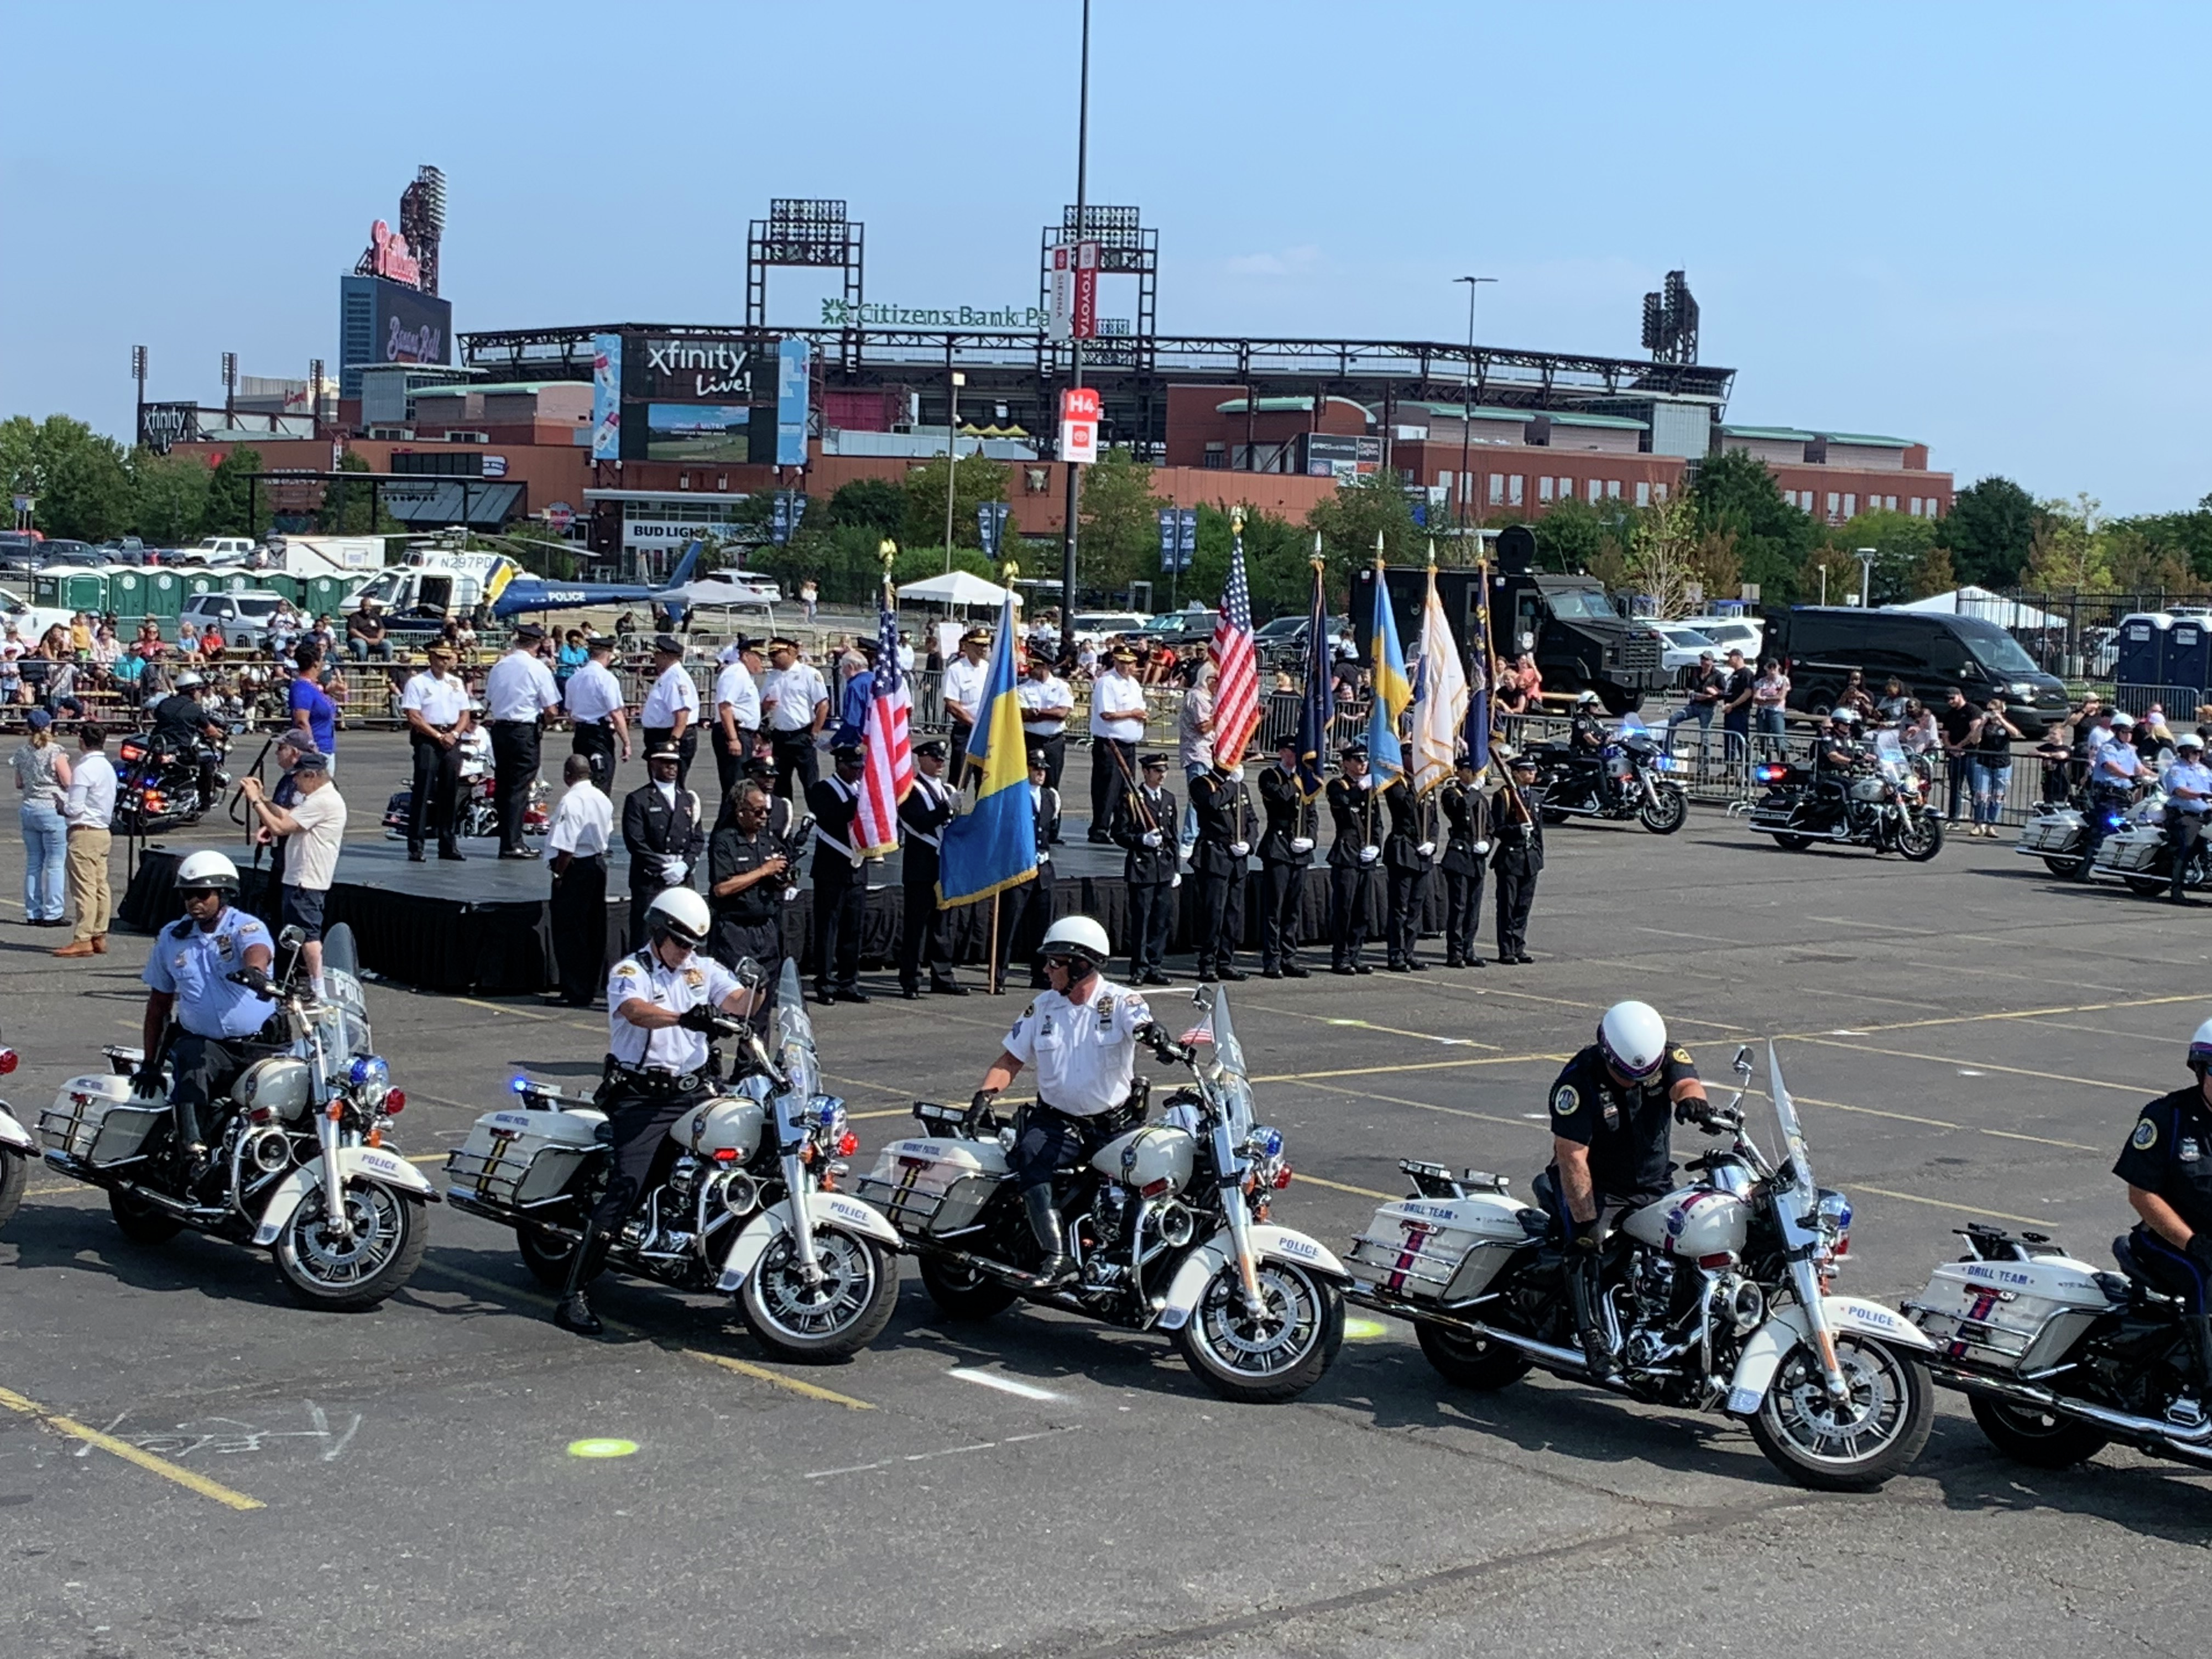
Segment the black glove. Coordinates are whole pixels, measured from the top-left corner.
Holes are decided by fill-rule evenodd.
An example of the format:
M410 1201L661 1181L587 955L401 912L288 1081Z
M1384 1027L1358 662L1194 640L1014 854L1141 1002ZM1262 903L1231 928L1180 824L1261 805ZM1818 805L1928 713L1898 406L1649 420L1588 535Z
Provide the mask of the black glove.
M263 997L274 999L276 994L275 987L265 969L247 965L234 970L227 976L232 981Z
M981 1089L972 1097L966 1120L971 1124L977 1121L992 1108L997 1097L998 1091Z
M2186 1254L2203 1271L2212 1274L2212 1234L2202 1228L2194 1232L2186 1248Z
M678 1024L680 1029L711 1037L719 1034L724 1017L711 1004L700 1004L684 1011L679 1015Z
M1675 1103L1674 1109L1674 1121L1679 1125L1692 1125L1710 1129L1709 1103L1698 1098L1687 1098Z
M159 1098L163 1093L166 1085L159 1064L149 1062L141 1066L131 1077L131 1087L135 1094Z
M1138 1040L1146 1044L1162 1062L1170 1064L1185 1062L1190 1059L1194 1050L1188 1046L1178 1042L1169 1035L1162 1025L1154 1023L1147 1025L1138 1035Z

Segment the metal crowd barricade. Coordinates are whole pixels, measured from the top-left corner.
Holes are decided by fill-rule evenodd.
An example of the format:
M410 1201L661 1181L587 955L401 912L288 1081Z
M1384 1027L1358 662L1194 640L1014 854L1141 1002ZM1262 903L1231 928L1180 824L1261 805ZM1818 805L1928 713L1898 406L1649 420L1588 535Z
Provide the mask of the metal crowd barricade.
M2197 711L2206 702L2205 688L2176 685L2117 684L2111 700L2113 706L2140 720L2153 705L2160 708L2170 726L2187 722L2194 726Z

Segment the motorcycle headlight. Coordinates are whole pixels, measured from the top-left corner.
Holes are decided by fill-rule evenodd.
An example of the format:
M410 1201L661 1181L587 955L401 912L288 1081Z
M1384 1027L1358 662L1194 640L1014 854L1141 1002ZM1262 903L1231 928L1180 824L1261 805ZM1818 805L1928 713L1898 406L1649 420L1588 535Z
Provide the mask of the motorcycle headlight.
M1853 1212L1846 1196L1837 1191L1824 1189L1820 1192L1815 1208L1816 1224L1826 1246L1834 1255L1848 1254L1850 1232Z
M810 1104L809 1114L815 1126L832 1139L844 1129L847 1121L846 1105L841 1097L820 1095L813 1097Z
M387 1062L379 1055L367 1054L354 1057L347 1067L346 1081L356 1099L364 1105L373 1107L381 1102L389 1091L389 1069Z
M1249 1154L1261 1160L1272 1160L1280 1156L1284 1145L1284 1137L1279 1130L1271 1126L1261 1126L1254 1129L1246 1145Z

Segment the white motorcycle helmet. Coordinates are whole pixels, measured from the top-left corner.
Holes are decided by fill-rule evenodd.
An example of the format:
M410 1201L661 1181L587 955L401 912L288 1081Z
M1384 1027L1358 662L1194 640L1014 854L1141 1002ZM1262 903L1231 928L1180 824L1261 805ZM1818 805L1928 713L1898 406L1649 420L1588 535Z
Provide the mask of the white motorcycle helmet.
M1597 706L1601 701L1595 690L1584 690L1577 696L1574 705L1578 708Z
M2191 1070L2201 1077L2212 1066L2212 1019L2208 1019L2197 1028L2191 1039L2189 1050L2188 1062Z
M217 851L204 850L188 855L177 868L173 886L180 891L216 889L234 896L240 890L240 874L232 860Z
M1630 1000L1615 1004L1603 1015L1596 1032L1598 1043L1607 1064L1618 1076L1639 1083L1657 1073L1668 1054L1668 1036L1663 1019L1653 1007L1641 1001Z
M664 938L674 938L688 947L696 948L711 933L712 917L705 899L693 889L678 886L663 891L651 902L645 919L649 934L657 941Z
M1040 955L1048 957L1057 953L1079 957L1094 968L1109 959L1113 952L1106 932L1096 920L1078 914L1060 920L1047 931L1040 945Z
M179 674L173 683L174 690L180 691L191 690L201 685L202 678L197 672L188 670Z

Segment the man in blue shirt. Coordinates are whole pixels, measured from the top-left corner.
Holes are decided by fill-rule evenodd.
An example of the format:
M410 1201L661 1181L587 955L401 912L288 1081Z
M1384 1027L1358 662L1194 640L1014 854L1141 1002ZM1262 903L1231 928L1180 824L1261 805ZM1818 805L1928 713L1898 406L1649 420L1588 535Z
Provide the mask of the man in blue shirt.
M2171 860L2169 902L2178 904L2186 903L2187 875L2192 853L2203 835L2208 808L2212 808L2212 769L2205 766L2203 741L2193 732L2174 738L2175 760L2165 769L2161 781L2167 796L2163 817Z
M252 1061L283 1046L256 1041L269 1017L270 1005L252 989L233 983L228 976L243 968L267 971L273 960L273 942L264 923L233 905L240 886L235 866L222 854L206 850L187 857L179 867L176 885L186 914L157 935L142 979L150 988L143 1016L143 1041L146 1059L133 1084L140 1094L159 1093L161 1043L167 1036L173 1074L170 1098L176 1121L176 1152L187 1183L196 1183L208 1169L207 1112Z

